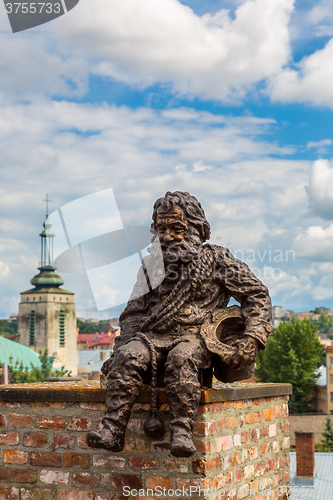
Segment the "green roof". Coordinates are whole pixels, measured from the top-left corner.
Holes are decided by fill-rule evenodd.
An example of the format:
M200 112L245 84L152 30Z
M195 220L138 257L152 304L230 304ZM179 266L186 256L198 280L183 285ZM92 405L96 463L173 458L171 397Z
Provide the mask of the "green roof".
M20 364L22 360L24 366L30 367L30 362L36 367L41 367L41 363L39 359L39 355L31 349L16 342L12 341L0 336L0 363L6 363L10 364L10 359L12 356L12 364L15 364L17 360Z

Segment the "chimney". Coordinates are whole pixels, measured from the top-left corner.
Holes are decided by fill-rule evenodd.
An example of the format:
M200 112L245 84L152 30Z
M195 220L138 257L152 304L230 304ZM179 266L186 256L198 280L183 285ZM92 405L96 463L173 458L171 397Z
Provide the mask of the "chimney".
M296 461L296 474L297 480L302 482L304 481L308 484L313 484L313 480L315 475L315 458L314 437L314 433L306 432L295 432Z

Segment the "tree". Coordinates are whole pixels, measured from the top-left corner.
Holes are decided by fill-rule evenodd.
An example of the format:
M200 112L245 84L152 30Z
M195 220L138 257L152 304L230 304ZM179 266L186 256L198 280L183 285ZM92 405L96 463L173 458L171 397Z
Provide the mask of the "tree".
M290 323L281 323L269 339L266 349L258 353L257 364L255 374L262 382L288 383L292 384L293 393L290 399L290 413L303 413L310 410L311 398L318 376L316 369L324 363L325 355L324 349L315 335L316 328L310 321L306 319L302 321L293 319Z
M46 349L43 354L41 350L39 353L39 358L41 362L41 368L36 367L31 364L30 368L17 361L13 366L12 361L12 357L9 364L10 383L25 383L42 382L46 381L49 377L60 376L67 376L71 373L63 367L59 370L54 370L52 365L55 358L52 356L48 356L48 350Z
M333 424L330 415L327 415L326 423L325 426L324 430L322 434L324 438L322 442L326 450L329 451L333 452Z

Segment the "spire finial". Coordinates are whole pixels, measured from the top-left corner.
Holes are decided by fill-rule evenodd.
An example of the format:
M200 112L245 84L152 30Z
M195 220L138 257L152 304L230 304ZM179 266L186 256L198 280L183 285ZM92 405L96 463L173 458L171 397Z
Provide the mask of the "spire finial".
M46 202L46 218L48 218L49 212L49 202L51 202L53 201L48 198L48 193L46 193L46 199L42 200Z

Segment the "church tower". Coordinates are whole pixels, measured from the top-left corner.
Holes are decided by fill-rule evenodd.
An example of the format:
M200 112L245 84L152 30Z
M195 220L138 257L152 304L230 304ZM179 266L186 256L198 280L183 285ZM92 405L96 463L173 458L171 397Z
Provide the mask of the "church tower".
M53 240L55 236L51 229L47 214L43 224L44 230L40 233L41 241L41 260L38 274L29 281L35 288L21 293L21 301L19 305L19 319L18 332L20 336L20 343L38 352L47 349L49 354L55 356L54 366L62 366L71 371L73 375L77 375L77 345L76 316L74 298L74 293L59 288L64 284L64 280L56 274L53 262Z

